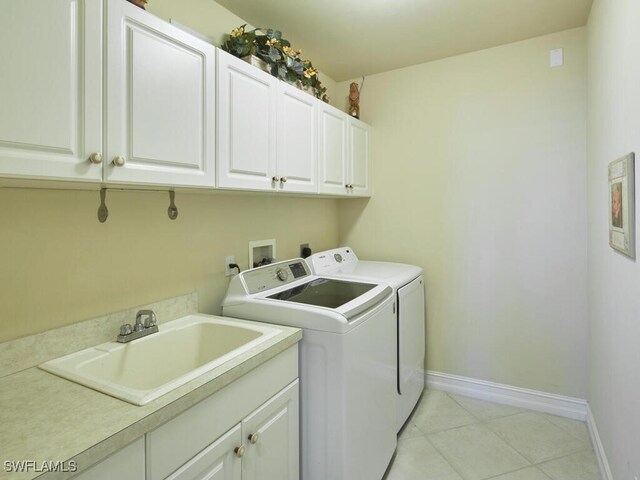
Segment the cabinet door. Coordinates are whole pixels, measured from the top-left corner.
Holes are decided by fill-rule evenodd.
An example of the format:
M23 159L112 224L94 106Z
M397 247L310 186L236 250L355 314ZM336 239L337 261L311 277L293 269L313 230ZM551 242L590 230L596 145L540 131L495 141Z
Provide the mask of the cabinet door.
M348 115L333 107L320 101L319 106L318 138L319 146L319 192L323 193L344 195L348 194L347 183L348 137Z
M278 187L284 191L318 193L317 178L317 99L309 94L283 82L278 82L277 114L277 175L281 180Z
M354 187L350 189L350 194L361 196L370 196L370 182L369 177L370 155L370 143L371 127L363 122L350 117L348 126L349 132L349 172L348 174L349 184Z
M277 79L253 66L225 52L218 50L218 187L269 190L277 188L277 184L271 180L276 174L276 115Z
M102 167L89 162L88 158L93 153L102 153L102 23L101 2L97 0L0 0L0 175L4 176L96 181L102 180Z
M215 47L122 0L108 0L107 5L107 82L108 154L105 165L105 181L115 183L125 183L214 187L215 164ZM116 157L124 158L124 165L118 166L111 162Z
M145 478L145 442L143 436L122 449L74 477L73 480L110 480L114 479L123 480L139 480Z
M241 466L241 459L235 454L235 449L241 446L241 426L239 424L202 451L172 474L168 476L166 480L240 480L242 471Z
M242 423L243 440L247 448L242 464L242 480L299 480L299 439L298 380L295 381L246 418Z

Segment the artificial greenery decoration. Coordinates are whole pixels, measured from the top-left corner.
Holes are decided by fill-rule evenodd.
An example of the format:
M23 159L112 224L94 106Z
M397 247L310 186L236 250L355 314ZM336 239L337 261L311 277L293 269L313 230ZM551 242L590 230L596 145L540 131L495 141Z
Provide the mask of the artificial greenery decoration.
M246 24L232 30L227 41L222 45L224 50L240 58L249 55L253 55L266 62L272 75L291 84L298 84L302 87L313 87L316 97L328 103L328 98L326 94L326 88L321 83L318 77L318 70L314 68L310 61L301 59L302 50L293 50L289 41L282 38L282 33L276 30L259 28L248 31L245 30Z

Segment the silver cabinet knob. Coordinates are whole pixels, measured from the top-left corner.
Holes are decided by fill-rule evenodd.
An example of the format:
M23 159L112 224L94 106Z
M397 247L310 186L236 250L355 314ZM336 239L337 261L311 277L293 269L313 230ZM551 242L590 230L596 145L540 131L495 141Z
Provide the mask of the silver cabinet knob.
M278 183L276 182L280 181L280 178L276 176L273 176L272 178L272 182L274 183Z
M112 162L114 166L120 167L124 166L126 162L125 158L121 157L122 156L118 156L114 158L113 158Z
M243 445L240 446L235 448L234 450L235 454L238 458L242 458L244 456L245 452L245 446Z
M99 164L102 162L103 158L102 154L95 152L97 153L92 153L89 157L89 159L90 163L95 164Z
M280 178L280 182L282 183L286 183L287 182L287 178L288 177L284 176Z
M252 444L256 444L257 443L259 439L259 435L257 431L256 433L251 434L248 438L250 443Z

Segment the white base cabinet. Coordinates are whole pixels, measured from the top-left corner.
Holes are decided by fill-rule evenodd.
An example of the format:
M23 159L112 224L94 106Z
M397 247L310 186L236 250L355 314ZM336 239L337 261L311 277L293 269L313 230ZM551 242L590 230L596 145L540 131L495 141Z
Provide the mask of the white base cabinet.
M74 480L278 480L299 480L299 407L298 346L294 345L233 382L117 452L77 475Z
M162 480L168 478L174 480L214 479L235 480L299 480L299 414L298 355L297 346L288 349L218 392L202 401L146 435L146 450L147 480Z

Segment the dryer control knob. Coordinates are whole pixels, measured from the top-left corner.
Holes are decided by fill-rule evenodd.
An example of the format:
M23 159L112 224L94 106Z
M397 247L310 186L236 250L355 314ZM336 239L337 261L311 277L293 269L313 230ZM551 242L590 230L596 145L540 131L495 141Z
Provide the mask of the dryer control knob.
M288 276L288 274L285 269L280 268L276 271L276 275L279 280L283 281L287 280Z

